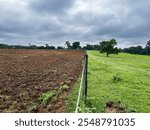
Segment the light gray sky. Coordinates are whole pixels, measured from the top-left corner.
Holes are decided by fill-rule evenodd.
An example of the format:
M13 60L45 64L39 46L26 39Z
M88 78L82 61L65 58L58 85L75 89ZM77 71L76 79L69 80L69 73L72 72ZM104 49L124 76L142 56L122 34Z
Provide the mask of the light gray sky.
M103 40L107 40L112 38L116 38L118 42L119 47L126 47L134 45L145 45L146 41L150 40L150 0L0 0L0 43L19 44L28 45L29 42L38 45L49 43L49 45L64 45L65 41L69 40L71 42L80 41L83 45L87 43L98 43Z

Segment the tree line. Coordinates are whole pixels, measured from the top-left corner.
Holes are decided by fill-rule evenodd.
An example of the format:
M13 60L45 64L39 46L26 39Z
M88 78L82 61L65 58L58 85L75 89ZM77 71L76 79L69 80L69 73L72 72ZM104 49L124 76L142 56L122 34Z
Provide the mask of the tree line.
M56 49L60 50L60 49L77 50L81 50L79 49L88 50L97 50L101 52L102 53L106 53L107 57L108 56L111 54L118 54L120 52L130 53L133 54L137 54L150 55L150 40L148 41L147 42L145 47L140 46L125 48L123 49L115 47L117 46L117 41L115 39L112 39L108 40L99 42L99 44L86 44L85 46L81 47L80 42L77 41L72 43L68 41L65 42L65 47L61 46L56 46L58 47L53 46L49 46L48 44L43 45L45 46L41 46L31 45L30 42L28 46L16 45L0 44L0 48L7 49L47 49L52 50Z
M47 44L44 45L46 46L41 46L31 45L30 42L28 46L18 45L12 45L4 44L0 44L0 48L3 49L48 49L52 50L57 49L65 49L63 47L59 46L57 48L54 46L50 46Z
M150 55L150 40L148 41L147 42L145 47L139 46L126 48L122 49L122 52L134 54L139 54L146 55Z

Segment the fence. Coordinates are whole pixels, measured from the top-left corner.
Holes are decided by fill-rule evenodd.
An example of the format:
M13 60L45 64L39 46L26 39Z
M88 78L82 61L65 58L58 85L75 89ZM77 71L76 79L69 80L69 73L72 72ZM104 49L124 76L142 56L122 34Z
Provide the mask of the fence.
M87 94L87 87L88 83L87 85L87 79L88 65L88 56L89 55L85 54L84 59L84 61L82 73L80 84L78 95L77 103L76 104L75 113L78 113L79 105L80 104L81 92L82 90L82 102L81 100L82 106L82 112L84 112L86 100Z

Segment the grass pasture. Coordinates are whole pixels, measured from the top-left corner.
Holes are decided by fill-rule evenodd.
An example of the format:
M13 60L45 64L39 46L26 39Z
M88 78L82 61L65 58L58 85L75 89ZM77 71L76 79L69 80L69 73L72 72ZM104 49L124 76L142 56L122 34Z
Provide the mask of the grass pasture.
M106 57L106 55L102 54L97 51L88 51L89 60L88 65L88 91L87 102L86 107L92 110L93 108L94 112L106 112L106 107L108 102L112 102L117 104L125 110L125 112L146 112L144 113L150 112L150 56L136 55L131 54L121 53L118 55L110 55L110 57ZM78 90L76 88L72 93L70 97L69 101L73 100L72 103L75 102L76 96Z

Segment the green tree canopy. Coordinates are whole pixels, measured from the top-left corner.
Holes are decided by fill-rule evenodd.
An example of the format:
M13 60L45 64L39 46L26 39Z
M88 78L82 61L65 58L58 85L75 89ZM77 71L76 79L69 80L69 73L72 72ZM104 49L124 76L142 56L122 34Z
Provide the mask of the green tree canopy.
M148 55L150 55L150 40L148 41L147 42L145 49L145 53Z
M118 54L118 52L119 52L117 47L114 47L117 45L117 41L114 39L110 39L112 40L104 41L100 42L100 52L102 53L106 53L106 54L108 58L109 54Z
M150 40L148 41L147 42L146 47L150 47Z
M81 47L80 46L80 42L75 42L73 43L72 44L72 49L80 49Z

